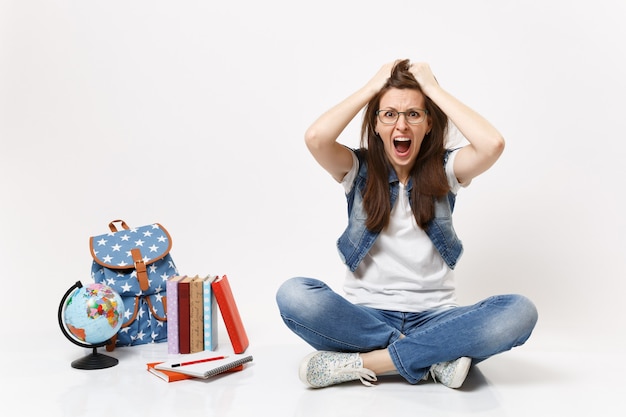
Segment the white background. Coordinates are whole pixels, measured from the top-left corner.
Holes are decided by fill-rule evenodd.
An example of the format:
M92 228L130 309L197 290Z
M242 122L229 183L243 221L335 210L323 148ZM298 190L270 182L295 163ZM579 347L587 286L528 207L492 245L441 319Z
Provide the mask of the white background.
M109 221L123 218L131 227L159 221L173 236L172 256L184 274L228 274L252 343L296 343L278 316L273 294L284 279L297 275L318 277L340 290L344 270L334 245L346 222L342 189L312 160L303 143L304 130L317 116L364 84L383 63L399 58L429 62L442 86L493 122L505 136L507 148L495 166L458 195L454 224L466 247L457 272L460 302L469 303L496 293L520 292L537 303L541 318L527 348L559 350L624 349L623 295L625 291L626 223L619 205L624 175L626 66L624 52L626 2L618 1L336 1L295 2L277 0L220 2L198 1L54 1L0 0L0 249L4 315L8 315L1 350L23 349L15 340L31 340L33 349L44 348L33 334L64 344L55 319L60 298L75 281L90 282L89 236L108 232ZM352 146L358 145L358 120L345 131L341 141Z

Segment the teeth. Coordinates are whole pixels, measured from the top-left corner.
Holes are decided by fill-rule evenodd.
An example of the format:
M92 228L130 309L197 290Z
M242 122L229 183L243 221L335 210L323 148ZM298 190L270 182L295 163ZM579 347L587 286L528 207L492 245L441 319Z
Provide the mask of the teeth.
M403 142L407 142L411 140L408 138L395 138L394 141Z

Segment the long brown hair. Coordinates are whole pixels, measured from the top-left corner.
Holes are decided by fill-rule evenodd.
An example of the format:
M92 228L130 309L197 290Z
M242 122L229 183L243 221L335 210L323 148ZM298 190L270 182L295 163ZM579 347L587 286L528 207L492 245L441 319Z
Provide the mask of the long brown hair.
M414 89L423 93L421 87L409 70L410 64L409 60L402 60L395 65L387 82L377 95L371 99L365 108L361 132L361 147L365 152L368 174L363 195L364 208L367 214L366 228L378 232L388 225L391 211L390 190L388 179L389 170L393 169L387 158L382 142L375 133L376 112L379 108L381 97L390 89ZM443 165L444 150L444 139L447 127L447 115L424 94L429 119L432 123L431 130L425 137L410 173L412 181L411 200L411 208L418 226L423 229L434 216L434 207L435 199L447 194L449 187Z

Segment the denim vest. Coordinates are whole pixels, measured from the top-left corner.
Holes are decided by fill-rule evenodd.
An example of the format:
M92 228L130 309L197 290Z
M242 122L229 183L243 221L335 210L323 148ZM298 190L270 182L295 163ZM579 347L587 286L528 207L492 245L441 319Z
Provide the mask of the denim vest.
M363 205L362 197L367 175L367 168L362 152L356 150L355 152L359 160L359 171L350 192L346 194L348 209L348 226L336 242L342 261L354 272L373 244L379 234L368 230L365 225L366 215ZM425 231L449 268L454 269L463 251L463 247L453 228L452 217L456 195L450 191L447 196L439 198L435 204L435 216L426 226ZM397 199L399 191L399 181L394 170L390 170L388 179L390 190L391 207L393 207ZM413 184L410 180L406 190L410 202L411 198L410 192ZM444 158L444 167L446 162L451 151L447 151Z

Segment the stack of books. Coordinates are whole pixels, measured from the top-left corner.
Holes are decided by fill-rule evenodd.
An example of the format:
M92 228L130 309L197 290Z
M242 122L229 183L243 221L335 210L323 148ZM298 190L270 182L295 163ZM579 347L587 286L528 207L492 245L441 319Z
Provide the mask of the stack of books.
M235 353L243 353L249 345L248 338L228 280L227 275L201 277L181 276L177 275L169 278L166 284L167 299L166 308L168 327L168 354L184 354L195 353L207 350L212 351L216 350L218 343L217 306L219 308Z
M210 370L207 377L223 372L242 370L244 363L252 360L252 355L243 355L250 344L227 276L208 275L204 277L196 276L177 275L169 278L166 283L167 300L166 304L168 341L168 354L177 355L175 360L148 363L148 371L169 382L197 377ZM225 325L235 355L231 357L212 354L205 351L216 351L218 343L217 307L218 307ZM174 366L173 361L195 366Z
M211 276L201 277L197 276L193 277L176 275L169 278L166 284L166 291L167 295L166 310L168 326L167 332L168 348L168 354L187 354L208 350L212 351L216 349L218 343L216 302L212 291L211 284L216 278Z

